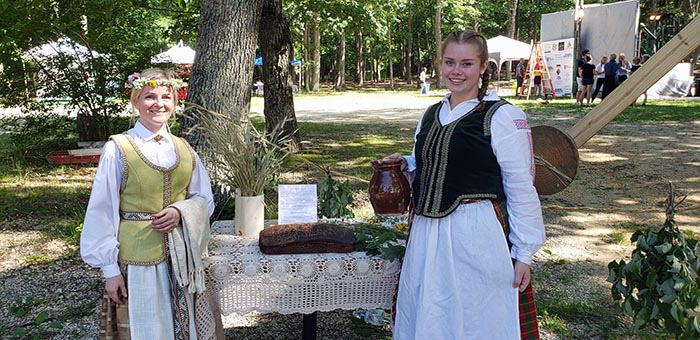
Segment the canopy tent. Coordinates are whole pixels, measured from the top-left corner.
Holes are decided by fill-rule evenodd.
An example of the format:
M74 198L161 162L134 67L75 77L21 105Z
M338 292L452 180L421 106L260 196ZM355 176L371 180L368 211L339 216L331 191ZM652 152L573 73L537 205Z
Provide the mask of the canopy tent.
M497 74L500 74L502 63L508 61L517 61L521 58L528 60L531 52L532 45L524 43L514 39L513 39L500 35L487 40L489 55L489 61L493 61L497 66Z
M23 53L22 57L26 59L32 58L38 60L43 60L61 55L76 56L82 61L86 60L88 55L90 54L94 57L102 56L101 54L73 41L66 37L62 37L55 41L48 42L40 46L35 47Z
M195 56L195 50L185 45L181 39L177 44L166 51L156 55L151 58L151 63L154 64L168 63L173 64L193 64Z
M254 65L255 66L262 66L263 64L262 56L258 56L255 58ZM301 66L301 60L295 59L290 62L290 64L293 66Z

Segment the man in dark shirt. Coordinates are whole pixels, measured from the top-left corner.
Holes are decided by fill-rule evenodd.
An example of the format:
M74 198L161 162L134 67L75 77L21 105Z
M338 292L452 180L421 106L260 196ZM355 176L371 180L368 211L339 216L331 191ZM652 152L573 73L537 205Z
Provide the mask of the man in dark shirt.
M603 99L609 94L617 87L618 83L617 76L617 72L620 68L620 64L616 60L618 56L614 53L610 55L609 60L605 65L604 69L605 73L605 80L603 89L602 98Z

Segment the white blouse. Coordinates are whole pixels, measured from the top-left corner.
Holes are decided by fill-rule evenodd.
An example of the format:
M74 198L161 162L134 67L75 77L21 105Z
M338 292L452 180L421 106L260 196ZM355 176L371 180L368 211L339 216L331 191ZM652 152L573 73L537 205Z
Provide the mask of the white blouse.
M118 243L117 238L120 218L119 214L120 198L120 190L123 178L123 164L120 152L115 142L110 140L104 145L95 177L82 229L80 244L82 258L90 266L102 269L105 279L121 274L118 263ZM164 167L170 167L177 161L173 141L165 126L157 133L153 133L146 128L138 121L134 127L127 131L147 159L157 165ZM195 168L187 192L187 198L198 196L205 198L209 203L209 215L214 212L214 204L210 179L198 155L195 154ZM154 137L160 133L164 138L159 142L155 142Z
M497 110L491 121L491 146L500 167L506 198L509 222L511 232L508 239L512 242L511 257L530 265L532 256L537 252L544 243L545 233L539 197L534 186L535 167L533 157L531 134L525 113L514 105L504 105ZM480 102L476 98L459 103L453 110L449 106L449 92L442 100L443 104L439 113L439 120L443 125L448 124L460 118L474 108ZM404 156L408 166L407 170L412 174L416 170L415 145L411 156ZM494 92L490 92L483 100L496 101L501 99ZM415 135L420 131L423 116L420 117Z

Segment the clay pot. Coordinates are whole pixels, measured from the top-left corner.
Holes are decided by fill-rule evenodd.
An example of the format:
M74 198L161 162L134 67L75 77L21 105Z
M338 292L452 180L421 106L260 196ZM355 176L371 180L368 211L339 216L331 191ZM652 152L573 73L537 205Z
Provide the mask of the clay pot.
M401 215L405 213L410 202L410 186L408 181L401 170L402 159L388 161L386 160L376 160L371 162L374 172L369 184L369 198L376 216L384 216Z

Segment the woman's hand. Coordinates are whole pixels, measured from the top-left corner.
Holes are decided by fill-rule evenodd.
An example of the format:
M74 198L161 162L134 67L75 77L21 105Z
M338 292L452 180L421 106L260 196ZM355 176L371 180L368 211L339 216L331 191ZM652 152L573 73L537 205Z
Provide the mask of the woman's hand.
M153 215L152 226L154 230L164 233L166 233L175 228L180 222L181 217L180 213L176 208L168 207L157 213Z
M519 292L523 292L527 287L530 284L531 276L530 266L526 264L516 260L514 266L515 278L513 284L513 288L518 288Z
M115 303L119 304L123 304L126 302L122 300L122 297L127 298L127 292L123 277L121 274L120 274L113 277L107 278L105 284L105 289L110 297Z
M401 160L401 169L402 171L406 169L407 167L406 161L404 159L402 155L398 153L394 153L384 157L379 161L392 161Z

